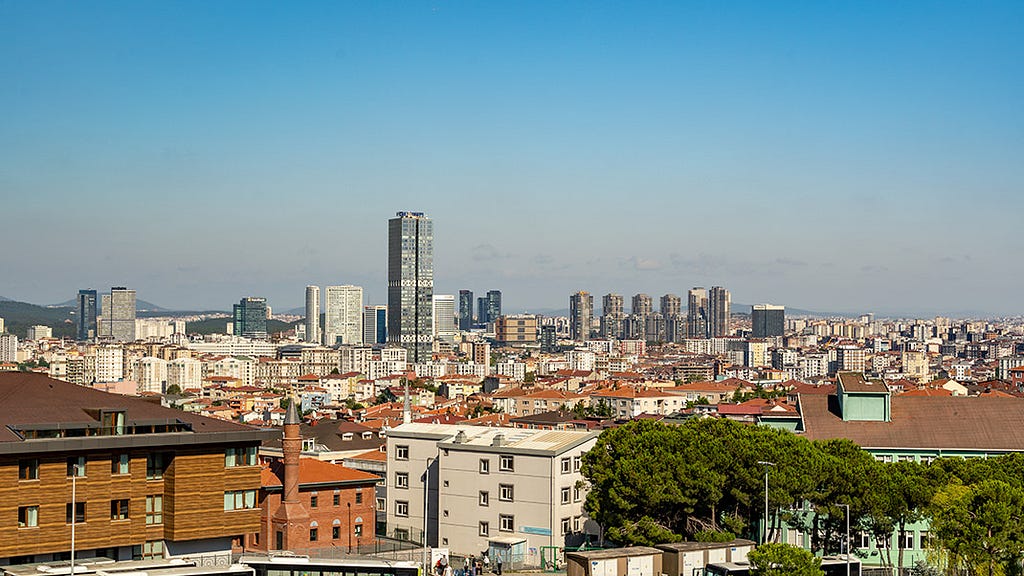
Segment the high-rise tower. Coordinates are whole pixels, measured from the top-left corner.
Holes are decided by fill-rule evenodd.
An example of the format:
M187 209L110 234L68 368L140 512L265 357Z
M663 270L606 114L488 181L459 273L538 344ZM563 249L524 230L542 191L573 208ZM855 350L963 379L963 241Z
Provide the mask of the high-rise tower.
M97 336L97 290L79 290L78 297L77 340L91 340Z
M104 321L109 324L109 334L114 340L122 342L130 342L135 340L136 300L136 291L123 287L112 287L110 295L110 310L103 309Z
M728 290L720 286L715 286L711 288L708 298L708 320L710 337L715 338L721 338L729 335L731 329L730 318L731 296Z
M321 341L320 326L320 287L311 285L306 287L305 319L306 337L306 341L318 343Z
M233 306L233 334L247 338L264 339L268 338L267 327L267 303L265 298L259 297L247 297L240 300L239 304Z
M459 317L458 328L462 331L471 331L473 324L473 308L474 304L473 297L473 292L469 290L460 290L459 295Z
M754 338L762 338L778 336L783 336L785 329L785 307L768 304L760 304L752 306L752 332Z
M707 292L703 287L694 287L688 291L687 326L687 338L708 338L707 300L708 299Z
M570 338L577 341L584 341L589 339L591 330L593 311L593 297L587 292L581 291L570 295Z
M363 344L363 287L349 285L342 286L326 286L325 291L325 302L324 345L333 346L339 344Z
M398 212L395 218L389 219L388 240L389 251L388 274L388 341L406 348L409 353L408 360L412 363L427 362L432 357L433 257L433 234L432 221L421 212Z

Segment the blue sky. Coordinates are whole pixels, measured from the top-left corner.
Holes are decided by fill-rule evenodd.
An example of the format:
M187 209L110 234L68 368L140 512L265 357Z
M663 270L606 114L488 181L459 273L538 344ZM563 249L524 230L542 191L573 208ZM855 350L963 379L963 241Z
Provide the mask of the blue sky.
M398 210L425 211L435 220L437 293L500 288L509 309L563 308L571 291L682 294L693 285L725 285L739 302L774 302L812 310L931 313L1022 313L1018 288L1024 278L1017 221L1024 208L1024 3L1018 2L301 2L64 2L0 0L0 243L7 247L0 276L0 296L41 303L63 301L84 287L132 286L143 299L174 308L225 308L244 295L266 296L277 309L299 306L306 284L363 284L369 304L385 301L386 220Z

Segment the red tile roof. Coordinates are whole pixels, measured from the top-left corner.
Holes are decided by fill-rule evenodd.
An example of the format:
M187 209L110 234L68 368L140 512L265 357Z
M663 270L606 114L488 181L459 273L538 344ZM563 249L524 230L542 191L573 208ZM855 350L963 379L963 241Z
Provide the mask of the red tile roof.
M376 475L349 468L342 465L325 462L312 458L302 457L299 463L299 486L310 485L365 483L376 483L379 479ZM261 469L261 487L266 488L275 488L283 486L284 465L282 461L276 460Z

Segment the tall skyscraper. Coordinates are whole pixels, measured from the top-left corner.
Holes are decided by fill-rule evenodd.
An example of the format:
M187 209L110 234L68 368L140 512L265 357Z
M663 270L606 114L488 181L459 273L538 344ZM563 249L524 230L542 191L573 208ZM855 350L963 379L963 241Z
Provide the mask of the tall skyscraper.
M472 329L474 316L473 311L474 302L473 301L473 292L469 290L460 290L459 295L459 322L458 324L459 330L468 331Z
M308 285L305 294L306 299L305 304L305 325L306 333L305 338L307 342L313 342L317 343L321 342L320 325L320 289L318 286Z
M707 338L709 334L707 307L707 291L702 287L694 287L688 291L687 326L687 337L692 338Z
M483 296L477 298L477 323L485 326L488 322L488 302L487 297Z
M624 306L624 299L622 295L610 293L603 296L602 301L602 308L601 325L600 329L602 337L609 338L619 338L623 336Z
M110 295L110 303L109 310L103 309L104 320L109 326L109 334L115 341L130 342L135 340L136 300L136 291L121 287L112 287Z
M721 338L729 335L731 328L730 316L731 298L729 291L720 286L715 286L711 288L708 298L708 320L710 337L715 338Z
M433 302L433 336L446 342L453 342L456 333L455 314L455 295L434 295L432 300Z
M589 339L592 322L593 312L593 297L588 292L580 291L570 296L570 338L577 341L584 341Z
M616 315L620 315L624 314L624 299L622 295L610 293L603 296L602 301L602 315L606 316L615 314Z
M751 318L752 316L752 330L754 338L764 338L784 335L785 327L785 307L781 306L766 304L752 305Z
M387 306L377 305L379 306L365 306L363 312L363 345L385 344L387 341Z
M325 318L323 332L324 336L323 343L328 346L334 346L340 344L363 344L363 291L362 287L350 285L341 286L326 286L325 291Z
M408 351L408 360L413 363L426 362L432 358L433 239L432 221L421 212L398 212L395 218L389 219L388 307L388 341L401 346Z
M502 295L500 290L491 290L487 292L487 322L490 323L494 322L498 317L502 315Z
M661 297L660 302L660 311L663 316L667 318L681 315L681 298L674 294L666 294Z
M646 317L652 313L653 309L653 305L651 297L646 294L635 294L632 299L632 314L636 316Z
M256 339L264 339L268 338L267 327L267 306L266 299L261 297L247 297L240 300L239 304L233 305L233 333L237 336Z
M90 340L97 337L97 290L79 290L78 297L77 340Z

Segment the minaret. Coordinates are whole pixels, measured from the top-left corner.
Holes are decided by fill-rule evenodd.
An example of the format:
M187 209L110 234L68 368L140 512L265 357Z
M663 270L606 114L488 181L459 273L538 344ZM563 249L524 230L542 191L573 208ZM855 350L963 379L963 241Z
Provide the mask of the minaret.
M302 444L299 425L301 421L296 406L297 400L291 397L284 423L284 434L282 442L284 469L282 502L273 516L272 523L275 534L271 544L276 547L278 543L276 533L282 533L280 548L284 550L294 550L308 547L308 532L309 514L299 497L299 466Z

